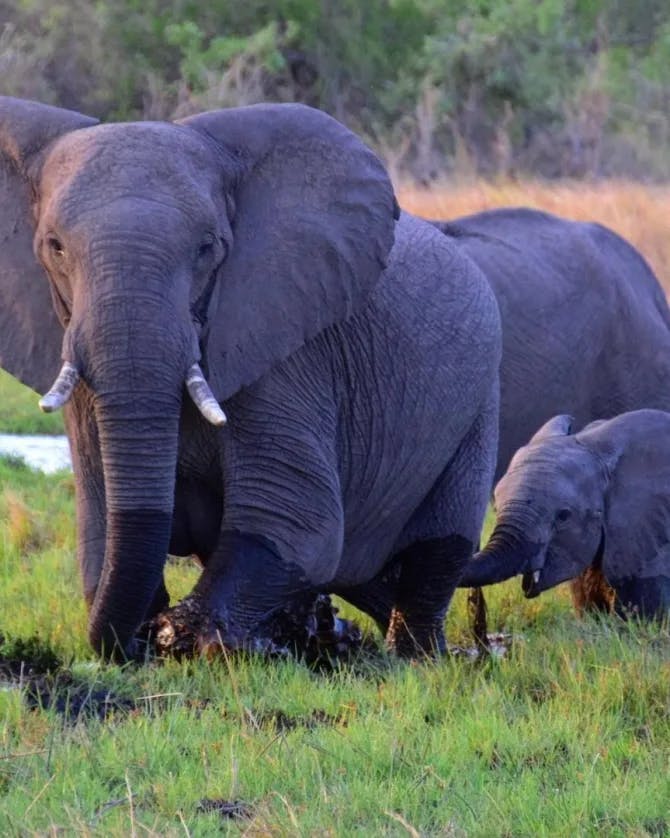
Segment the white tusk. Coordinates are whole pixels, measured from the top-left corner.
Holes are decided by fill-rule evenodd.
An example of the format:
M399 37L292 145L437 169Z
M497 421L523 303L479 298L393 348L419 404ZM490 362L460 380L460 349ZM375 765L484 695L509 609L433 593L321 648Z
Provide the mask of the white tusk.
M540 577L540 570L536 570L533 574L533 576L532 576L534 584L538 584Z
M227 420L226 415L216 400L204 376L199 364L195 363L188 370L186 377L186 386L193 401L205 419L215 426L221 426L225 424Z
M56 411L63 407L70 399L80 378L79 373L74 365L69 362L65 361L54 383L50 389L39 401L39 406L41 410L47 413Z

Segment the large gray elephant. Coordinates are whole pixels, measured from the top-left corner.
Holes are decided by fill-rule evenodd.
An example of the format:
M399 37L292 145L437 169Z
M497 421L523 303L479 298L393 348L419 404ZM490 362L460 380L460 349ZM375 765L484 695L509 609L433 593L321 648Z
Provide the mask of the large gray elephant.
M525 444L539 427L555 414L570 413L577 429L595 420L646 407L670 411L670 311L660 284L639 252L617 234L597 223L572 222L540 211L513 208L489 211L450 221L432 221L461 253L479 266L494 292L500 310L504 350L500 370L500 397L499 442L495 482L504 474L515 451ZM387 624L395 597L399 574L389 572L361 591L347 593L351 602L376 615L381 628ZM458 586L471 587L479 576L467 570Z
M614 590L615 598L602 597L596 604L608 608L612 606L621 614L665 618L670 611L670 413L654 410L636 410L611 419L593 422L576 434L572 433L572 417L562 415L551 418L513 458L509 469L496 486L495 496L498 520L487 546L470 563L462 583L475 586L493 584L523 573L522 585L525 595L530 598L562 582L575 579L588 569ZM595 604L580 596L580 606Z
M398 212L390 182L378 159L348 130L323 113L298 105L264 105L202 114L176 123L98 124L82 114L6 97L0 100L0 278L0 365L39 392L48 411L64 405L76 479L78 558L90 613L89 640L101 654L135 655L137 626L168 606L162 570L168 552L198 554L205 568L182 613L195 606L204 635L215 631L231 646L247 644L286 603L334 588L363 604L375 587L390 567L400 580L387 620L389 644L402 654L444 648L443 619L451 594L478 537L496 462L500 327L496 301L479 270L430 224Z
M644 407L670 410L670 311L661 286L642 256L625 240L600 224L575 222L530 209L500 209L481 213L448 222L432 222L484 271L499 304L503 334L503 355L500 374L501 402L496 482L505 472L515 451L525 444L543 423L556 414L572 414L576 430L593 421Z

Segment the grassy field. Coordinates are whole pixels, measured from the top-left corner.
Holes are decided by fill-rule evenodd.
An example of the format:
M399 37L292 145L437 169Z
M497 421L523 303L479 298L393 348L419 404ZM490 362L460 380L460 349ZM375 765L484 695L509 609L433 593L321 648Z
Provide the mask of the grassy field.
M575 619L565 589L529 601L523 599L514 581L488 593L490 628L513 635L508 655L479 663L463 657L413 664L365 656L327 676L290 661L228 660L122 668L99 665L86 643L86 617L74 560L73 481L70 475L43 476L9 460L0 460L0 629L5 639L0 649L0 834L171 835L245 834L249 835L632 836L670 836L670 634L667 627L624 625L613 620ZM404 204L438 217L497 203L542 203L540 187L475 187L469 206L464 195L403 194ZM24 403L7 379L0 379L1 431L28 427L35 411L33 394ZM448 616L448 637L452 644L470 645L464 592L459 592ZM614 202L622 220L628 218L624 197L634 196L630 217L656 204L656 191L632 187ZM170 564L168 585L175 599L189 590L198 573L189 562ZM665 241L652 239L646 254L660 266L670 241L666 217ZM53 676L40 678L19 660L33 660L36 672L47 668L52 657ZM563 188L549 189L542 204L575 215L550 203ZM611 222L595 199L593 213L579 213Z

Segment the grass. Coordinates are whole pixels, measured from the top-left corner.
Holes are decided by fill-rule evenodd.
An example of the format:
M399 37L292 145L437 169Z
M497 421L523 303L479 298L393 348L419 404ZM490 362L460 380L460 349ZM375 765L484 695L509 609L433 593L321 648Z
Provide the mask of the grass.
M74 559L73 482L71 475L41 476L15 461L0 459L0 627L9 645L36 635L68 668L72 680L57 688L65 698L74 681L95 695L109 691L132 705L103 719L83 715L76 722L53 709L30 709L16 681L0 691L0 834L171 835L350 835L539 836L604 835L636 837L670 835L670 635L667 626L622 625L612 620L576 619L564 588L527 602L513 581L488 592L490 627L516 636L508 657L479 664L457 658L414 664L362 660L331 675L317 675L291 661L221 660L122 668L99 664L87 646L85 612ZM450 643L470 642L464 592L459 592L447 618ZM175 598L189 591L198 573L190 563L170 564L168 585ZM200 806L202 799L240 801L248 806L248 818L225 818ZM23 427L24 405L18 401L9 413L10 428ZM498 187L480 187L481 193L490 197Z
M38 395L33 391L22 385L5 371L0 370L0 433L29 434L64 434L62 415L58 413L46 414L41 412L38 406Z
M456 658L432 663L360 662L324 677L296 663L240 660L123 668L100 665L87 647L84 610L74 560L72 477L39 475L18 464L0 463L0 611L5 637L27 639L36 633L92 692L105 689L132 700L134 707L102 720L92 717L69 723L54 710L29 709L17 687L0 691L0 834L54 834L60 830L94 835L242 833L257 835L311 834L460 835L662 835L670 832L670 636L667 629L574 618L565 592L553 592L533 601L522 600L516 583L503 584L489 594L490 623L518 637L508 657L479 664ZM250 807L250 819L230 820L197 809L202 798L242 801ZM462 591L449 614L448 631L451 642L467 642L469 628ZM179 597L192 586L197 571L187 562L170 566L169 587ZM20 505L19 519L6 511Z

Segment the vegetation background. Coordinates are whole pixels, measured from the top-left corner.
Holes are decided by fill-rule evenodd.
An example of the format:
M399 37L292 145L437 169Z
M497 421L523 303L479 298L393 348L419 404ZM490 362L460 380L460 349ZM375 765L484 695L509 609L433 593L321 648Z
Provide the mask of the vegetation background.
M0 0L0 74L2 93L47 101L105 119L168 118L211 108L264 101L301 101L325 109L363 136L380 151L395 174L405 174L426 183L445 173L499 175L539 174L546 177L625 176L648 180L670 176L670 6L666 0L363 0L208 0Z
M514 636L509 653L478 664L462 657L415 665L366 657L326 677L292 661L221 660L121 668L98 663L86 643L86 617L74 556L74 486L71 474L41 475L12 458L0 458L0 835L213 835L558 836L604 835L643 838L670 835L670 633L667 625L642 626L605 619L576 620L563 588L527 602L513 580L488 592L490 627ZM638 245L670 292L670 159L670 5L659 0L208 0L0 0L0 93L39 99L107 119L168 118L208 108L267 100L306 102L326 109L365 137L385 157L404 207L426 217L449 218L490 207L521 204L606 223ZM0 371L0 431L62 433L62 417L38 414L35 396ZM449 642L471 644L464 592L459 592L448 614ZM187 560L167 567L173 601L189 591L199 571ZM51 661L55 673L37 687L29 661Z

